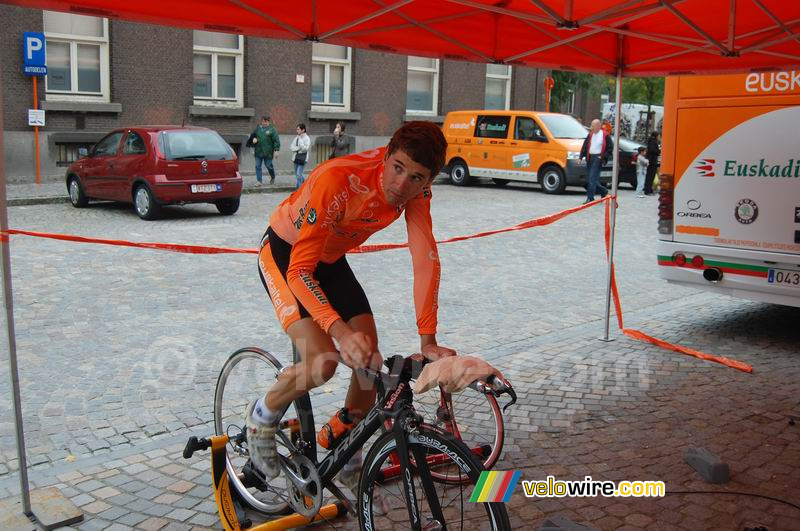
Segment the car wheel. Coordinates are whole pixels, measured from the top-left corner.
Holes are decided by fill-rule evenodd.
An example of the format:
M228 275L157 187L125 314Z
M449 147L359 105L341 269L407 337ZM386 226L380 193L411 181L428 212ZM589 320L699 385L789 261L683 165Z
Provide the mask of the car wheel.
M471 179L467 165L462 161L456 161L451 165L450 177L453 184L460 186L465 186L470 185Z
M232 215L238 211L240 204L240 198L229 198L227 199L221 199L215 202L216 207L221 215L225 215L227 216Z
M139 185L134 192L134 207L137 214L141 219L148 220L152 220L156 218L159 210L152 193L146 185Z
M78 177L74 176L69 179L68 190L70 200L73 206L77 208L83 208L88 206L88 198L85 194Z
M492 179L495 184L499 186L504 186L508 184L509 182L509 180L505 179L494 178Z
M559 194L563 193L566 187L566 180L565 175L562 169L556 166L546 166L541 175L540 182L543 191L548 194Z

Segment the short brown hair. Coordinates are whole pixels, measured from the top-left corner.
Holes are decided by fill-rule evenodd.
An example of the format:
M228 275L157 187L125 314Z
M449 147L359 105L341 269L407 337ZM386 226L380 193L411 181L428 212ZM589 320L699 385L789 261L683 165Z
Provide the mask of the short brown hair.
M387 147L387 156L391 155L398 150L402 150L413 160L431 171L431 178L436 177L444 166L447 146L447 142L440 128L432 122L420 121L413 121L405 124L395 132Z

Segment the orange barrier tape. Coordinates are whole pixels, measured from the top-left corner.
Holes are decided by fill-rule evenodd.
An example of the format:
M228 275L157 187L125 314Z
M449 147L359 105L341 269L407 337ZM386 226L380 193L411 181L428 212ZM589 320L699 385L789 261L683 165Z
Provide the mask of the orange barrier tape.
M747 373L752 373L753 370L751 365L726 357L709 355L699 351L690 348L677 345L658 339L633 329L621 329L624 334L635 339L653 344L662 348L692 356L703 360L716 362Z
M191 245L159 243L149 242L134 242L123 240L117 240L93 238L79 236L29 231L11 229L6 232L12 235L22 235L66 241L130 247L155 249L174 252L194 254L220 254L227 253L256 254L259 252L255 249L246 249L214 247Z
M613 260L611 266L611 288L617 315L619 327L623 334L640 341L647 342L662 348L698 358L702 360L715 362L748 373L752 373L752 367L748 364L726 357L710 355L690 348L670 343L648 335L638 330L624 328L622 314L620 299L616 282ZM610 209L612 204L610 201L605 204L605 244L607 256L610 256Z
M10 229L5 232L0 232L0 242L6 241L9 235L24 235L57 240L151 249L193 254L223 254L227 253L248 254L258 254L258 249L230 248L148 242L138 242L93 238L79 236ZM451 243L508 232L517 231L550 224L572 214L605 201L605 233L604 238L607 258L610 254L610 210L614 197L609 195L604 198L545 216L522 222L514 226L436 241L439 244ZM637 330L624 328L620 298L616 281L614 265L612 260L611 267L611 287L619 328L626 335L635 339L651 343L657 346L709 361L713 361L748 373L752 373L752 366L729 358L708 355L696 350L669 343L647 335ZM408 243L398 244L385 244L365 245L351 251L351 253L367 253L408 247ZM616 201L612 204L616 207Z
M9 229L6 234L17 235L22 235L66 241L151 249L192 254L223 254L227 253L248 254L257 254L259 249L232 248L177 244L149 242L135 242L124 240L103 239L61 234ZM444 244L493 235L507 232L523 230L538 226L548 225L578 211L588 208L608 199L602 199L591 203L575 207L553 214L525 221L511 227L482 232L464 236L455 237L437 241L437 244ZM408 247L407 243L384 244L364 245L350 251L350 253L365 253L404 248Z

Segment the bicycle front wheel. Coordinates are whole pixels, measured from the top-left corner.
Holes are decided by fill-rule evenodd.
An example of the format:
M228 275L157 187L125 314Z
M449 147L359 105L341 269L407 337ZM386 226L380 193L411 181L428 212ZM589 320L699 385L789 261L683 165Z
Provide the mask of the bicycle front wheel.
M453 396L436 387L427 392L414 396L414 409L423 417L423 422L439 430L444 431L461 440L487 469L492 469L501 454L504 442L504 425L502 413L495 397L490 394L483 394L470 387ZM453 479L432 470L432 474L437 481L453 481Z
M470 503L469 499L484 468L474 454L458 440L423 427L415 433L407 434L411 479L413 483L420 527L428 529L510 530L510 524L505 506L501 503ZM408 513L409 499L401 474L386 474L386 469L391 466L391 460L397 449L395 434L388 431L371 448L365 460L359 484L358 514L361 529L412 529ZM451 481L437 481L431 475L433 471Z
M232 486L251 509L267 515L281 514L287 511L289 506L288 480L282 475L268 481L250 462L244 426L244 414L247 404L265 393L275 382L282 370L280 362L268 352L255 347L247 347L234 352L222 367L216 386L214 404L215 431L218 435L227 434L230 438L227 448L227 470ZM286 455L309 445L303 442L313 439L314 429L309 400L307 395L292 403L282 419L280 427L292 442L293 448L287 447L279 436L277 440L279 453Z

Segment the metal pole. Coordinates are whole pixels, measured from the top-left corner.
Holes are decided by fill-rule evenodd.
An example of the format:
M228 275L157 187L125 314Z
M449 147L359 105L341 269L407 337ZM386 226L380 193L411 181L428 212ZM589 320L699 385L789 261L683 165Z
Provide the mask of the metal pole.
M8 343L9 362L15 418L16 439L19 465L20 484L23 508L23 513L27 516L32 516L27 467L18 372L13 307L13 299L10 254L10 243L7 235L8 225L5 166L4 160L0 160L0 232L0 252L2 256L3 289ZM0 111L0 154L3 153L3 113ZM0 99L2 99L2 75L0 71Z
M622 36L618 39L619 47L619 65L617 69L615 106L614 129L613 167L612 174L612 203L610 211L610 237L608 259L607 288L605 306L604 341L609 341L609 335L612 275L613 255L614 249L615 229L616 207L616 198L618 189L620 124L622 93Z

